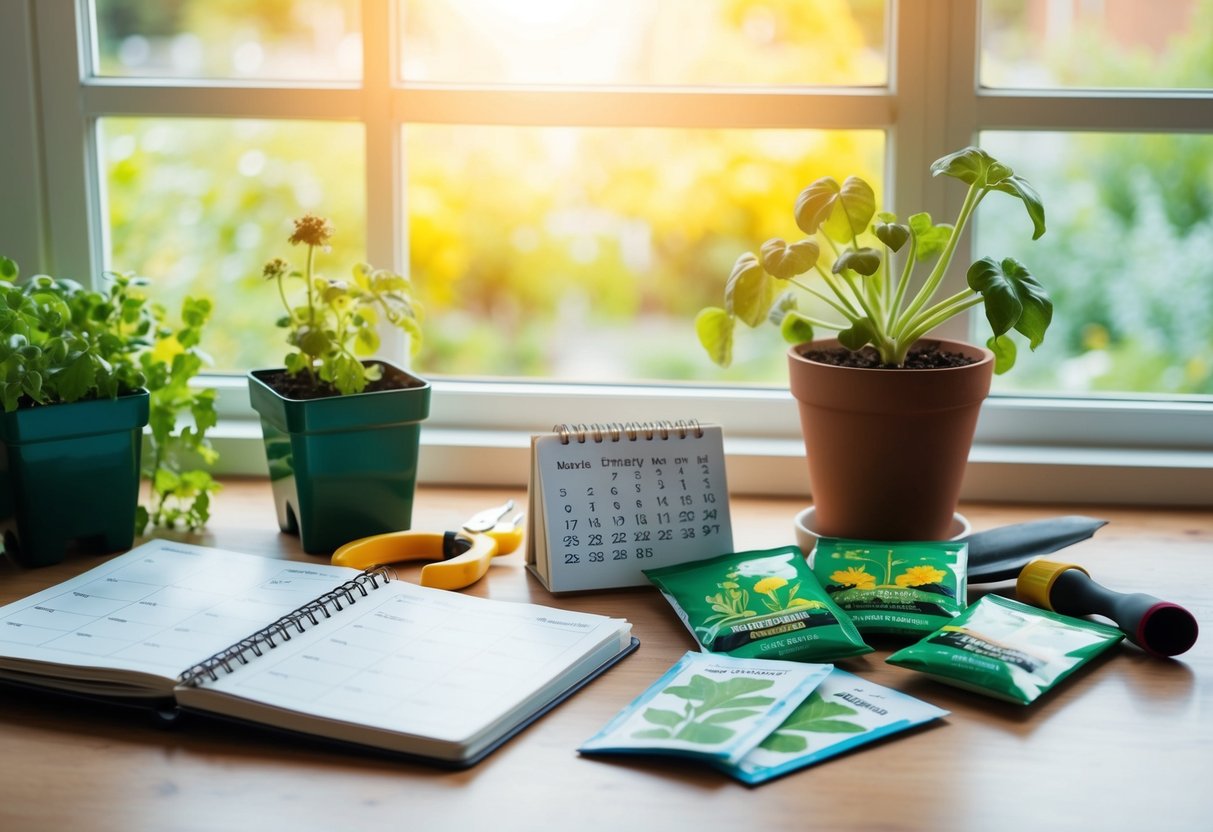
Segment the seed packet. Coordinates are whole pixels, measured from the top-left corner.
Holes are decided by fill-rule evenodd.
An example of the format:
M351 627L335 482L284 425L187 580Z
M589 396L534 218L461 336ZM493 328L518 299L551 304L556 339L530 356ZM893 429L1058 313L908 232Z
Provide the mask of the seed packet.
M1036 608L996 595L985 595L950 624L914 644L888 656L888 663L924 672L943 682L1010 702L1028 705L1059 683L1080 667L1121 640L1125 634L1113 627Z
M743 782L754 785L812 765L863 745L947 715L946 711L897 691L863 679L836 668L782 724L736 764L712 763L716 767Z
M736 658L689 651L665 674L578 749L583 753L644 754L674 755L735 764L782 723L829 674L832 665Z
M861 633L885 633L922 637L949 622L967 607L967 543L960 541L890 543L886 542L823 538L817 543L813 563L813 572L830 597L850 618Z
M745 657L827 662L871 652L855 627L821 587L796 545L779 548L726 554L710 559L645 570L705 651Z

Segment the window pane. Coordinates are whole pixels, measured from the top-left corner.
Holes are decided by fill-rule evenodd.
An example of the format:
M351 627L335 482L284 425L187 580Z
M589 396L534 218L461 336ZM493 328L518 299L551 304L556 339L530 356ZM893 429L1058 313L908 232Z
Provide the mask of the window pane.
M700 307L721 305L725 281L737 256L774 236L801 239L792 214L797 193L819 176L861 174L880 190L885 137L878 131L844 132L594 128L536 128L417 125L406 128L408 229L411 273L426 308L426 347L420 359L423 370L437 374L545 377L578 381L603 381L696 379L782 382L786 377L786 348L773 326L757 330L739 327L732 369L724 371L713 366L697 341L692 321Z
M1134 0L1028 0L982 0L981 78L985 86L1019 88L1213 88L1213 4L1202 0L1167 0L1163 3Z
M275 287L261 278L262 267L269 258L281 257L300 269L302 251L286 243L293 229L292 219L310 211L330 218L335 228L332 253L323 255L318 267L325 276L339 277L355 262L365 258L365 184L362 125L279 121L107 118L100 122L101 165L106 177L106 206L110 245L108 267L121 271L134 271L153 280L152 296L175 315L185 295L211 297L217 308L203 345L220 371L281 364L286 351L285 332L274 324L284 312Z
M410 81L517 84L824 85L884 85L887 77L885 0L569 0L401 0L401 76Z
M360 0L310 0L306 2L246 2L242 0L176 0L172 2L149 2L145 0L94 0L99 74L111 76L228 79L349 81L361 78Z
M1055 303L1054 320L1043 345L1033 354L1022 345L1015 369L995 382L1001 390L1213 394L1213 178L1213 135L1122 135L994 132L982 134L982 145L1029 180L1040 191L1047 211L1048 233L1032 243L1031 226L1018 201L991 194L980 210L976 242L978 255L1019 258L1050 293ZM990 333L983 319L976 329L983 342Z

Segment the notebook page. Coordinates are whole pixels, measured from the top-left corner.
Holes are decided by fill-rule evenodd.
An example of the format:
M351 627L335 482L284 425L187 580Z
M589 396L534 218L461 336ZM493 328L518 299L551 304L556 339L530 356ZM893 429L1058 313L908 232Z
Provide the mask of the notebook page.
M406 751L456 759L461 755L440 746L474 747L516 723L569 684L589 674L630 642L630 624L618 619L533 605L491 600L394 581L356 599L356 603L283 642L244 665L232 662L233 672L195 688L177 688L178 703L294 730ZM383 738L382 731L422 740L397 742Z
M155 539L66 582L0 608L0 670L37 671L63 678L112 678L111 670L147 674L171 680L194 664L255 631L357 574L356 570L322 564L297 563ZM31 665L31 661L59 666Z

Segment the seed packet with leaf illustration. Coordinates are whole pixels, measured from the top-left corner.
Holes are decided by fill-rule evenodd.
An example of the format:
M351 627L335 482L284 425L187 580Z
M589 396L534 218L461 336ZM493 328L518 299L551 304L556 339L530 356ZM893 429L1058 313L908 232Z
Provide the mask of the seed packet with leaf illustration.
M897 691L863 679L836 668L779 727L736 764L713 763L716 767L747 784L755 785L817 763L877 740L947 715L946 711Z
M578 749L583 753L675 755L735 764L782 723L829 674L832 665L736 658L689 651L667 672Z
M894 653L886 659L889 663L923 672L952 685L1019 704L1029 704L1088 662L1121 640L1125 635L1114 627L1033 607L996 595L985 595L950 624L918 642Z
M826 662L871 652L854 625L822 589L796 545L773 549L732 553L705 560L645 570L646 576L658 587L705 651L748 657Z
M959 541L890 543L886 542L822 538L816 546L813 561L813 572L834 602L845 612L861 633L886 633L920 637L949 622L967 607L967 543Z

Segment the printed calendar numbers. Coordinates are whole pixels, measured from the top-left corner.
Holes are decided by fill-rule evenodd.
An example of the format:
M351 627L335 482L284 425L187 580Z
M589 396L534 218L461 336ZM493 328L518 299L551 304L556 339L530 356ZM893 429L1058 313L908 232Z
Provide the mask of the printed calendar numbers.
M527 564L552 592L597 589L648 584L642 570L732 552L732 533L729 515L721 431L718 426L681 423L650 425L611 425L592 429L559 427L555 433L533 437Z

